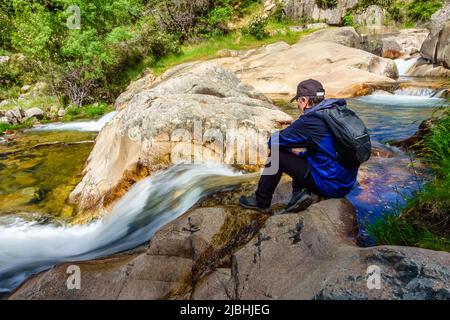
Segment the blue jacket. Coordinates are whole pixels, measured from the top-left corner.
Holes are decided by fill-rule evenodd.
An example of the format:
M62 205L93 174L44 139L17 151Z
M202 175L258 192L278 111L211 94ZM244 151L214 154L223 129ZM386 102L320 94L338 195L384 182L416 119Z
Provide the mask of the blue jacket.
M342 166L337 160L334 137L328 126L316 111L340 105L346 105L345 99L326 99L313 107L305 110L304 114L297 119L288 127L278 132L279 134L278 139L272 135L269 141L269 149L276 143L279 145L280 150L284 149L299 148L306 148L306 151L298 154L307 158L310 167L310 173L318 188L322 192L324 196L331 198L338 198L343 197L349 193L356 181L359 166L347 167Z

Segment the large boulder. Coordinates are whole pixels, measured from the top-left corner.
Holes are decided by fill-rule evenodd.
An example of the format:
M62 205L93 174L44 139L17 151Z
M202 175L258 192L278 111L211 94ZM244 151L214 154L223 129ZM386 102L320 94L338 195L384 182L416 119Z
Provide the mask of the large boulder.
M423 58L421 58L408 70L407 74L408 76L421 77L450 77L450 69L447 68L441 65L437 65L429 63L429 61Z
M230 272L220 269L210 274L195 286L194 299L222 298L249 299L448 299L450 295L450 282L449 253L404 247L386 246L362 249L355 246L351 237L352 209L345 200L327 200L313 206L304 213L273 216L249 243L232 255ZM369 275L377 269L380 271L381 280L379 289L371 287Z
M394 83L398 73L395 63L390 59L385 59L362 50L349 47L329 41L316 41L308 38L292 46L282 42L277 43L258 49L245 52L235 56L213 60L213 62L231 70L244 82L249 84L273 99L288 99L295 95L296 86L301 80L313 78L322 82L326 91L326 97L351 97L367 93L367 89L377 84L386 83Z
M114 107L119 110L124 108L129 100L137 93L141 91L149 88L152 86L156 79L155 75L151 71L147 71L142 77L135 81L131 82L127 89L123 93L119 95L115 102Z
M331 25L342 25L343 18L347 13L349 9L356 7L358 0L337 0L335 5L327 7L318 5L318 1L314 0L282 0L283 6L287 16L292 19L306 18L307 19L317 21L323 21Z
M399 31L392 31L388 33L367 34L362 36L361 37L362 48L367 51L386 58L396 59L397 58L407 59L419 52L422 45L430 32L426 29L419 29L403 29Z
M304 44L310 42L332 42L357 49L361 48L361 40L360 36L353 27L343 27L339 28L335 28L320 30L313 33L301 39L300 43Z
M266 142L272 130L279 128L292 120L290 116L279 110L262 94L251 87L243 83L231 72L215 65L207 63L170 71L160 78L157 84L134 95L128 103L99 134L94 147L88 159L82 180L70 195L70 200L78 204L81 209L100 209L115 201L137 180L178 161L218 161L233 164L241 163L239 157L248 153L252 155L252 160L246 163L253 165L262 165L268 150L258 150L259 147L267 149ZM264 136L259 144L255 142L260 133ZM255 157L260 151L265 157Z
M334 199L318 202L302 213L268 216L234 207L202 207L192 210L157 232L147 248L142 247L135 251L101 260L75 263L81 268L81 290L66 290L67 264L63 264L40 274L24 283L10 298L15 299L450 299L450 253L406 247L385 246L362 249L356 246L353 236L354 222L354 210L347 200ZM372 280L379 272L380 282Z
M442 65L447 68L450 68L450 3L447 3L444 7L432 15L429 27L430 27L430 34L422 45L421 52L422 56L432 63Z

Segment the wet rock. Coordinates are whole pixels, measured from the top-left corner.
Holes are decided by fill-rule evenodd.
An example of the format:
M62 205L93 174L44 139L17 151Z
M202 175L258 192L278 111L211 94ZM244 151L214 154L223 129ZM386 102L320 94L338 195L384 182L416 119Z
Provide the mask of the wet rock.
M222 270L212 274L196 287L195 297L199 299L207 299L206 294L216 297L231 291L232 298L243 299L421 299L425 297L429 299L447 299L450 289L449 253L421 249L389 246L364 249L357 248L348 236L351 232L351 208L343 200L327 200L314 205L304 213L274 216L269 219L263 229L244 247L233 254L230 275L226 281L227 273ZM379 267L381 271L381 290L370 290L367 285L368 279L368 271L371 266ZM221 289L217 284L215 278L220 279Z
M372 142L371 156L373 157L390 158L394 157L398 152L397 152L390 147L386 145L376 142Z
M110 258L76 263L81 268L81 290L67 290L66 283L66 271L68 264L62 264L33 278L28 281L12 295L11 299L157 299L174 298L182 296L189 297L193 287L208 267L216 267L221 261L221 256L227 254L229 241L239 246L239 241L235 242L233 236L239 237L240 233L244 234L248 231L251 238L253 231L244 228L248 225L252 225L259 215L248 210L219 208L198 208L177 219L157 232L147 248L143 247L129 254L116 255Z
M39 108L35 107L33 108L27 109L25 112L27 118L35 117L37 119L43 119L44 115L44 111Z
M253 211L230 207L200 208L194 209L161 229L152 239L148 248L142 248L132 253L117 255L107 259L75 263L81 268L81 290L66 290L67 264L63 264L27 280L9 299L275 299L448 299L450 291L450 253L406 247L386 246L359 249L354 243L354 210L348 200L334 199L320 202L301 213L277 215L268 218ZM369 289L370 277L377 268L380 272L380 289Z

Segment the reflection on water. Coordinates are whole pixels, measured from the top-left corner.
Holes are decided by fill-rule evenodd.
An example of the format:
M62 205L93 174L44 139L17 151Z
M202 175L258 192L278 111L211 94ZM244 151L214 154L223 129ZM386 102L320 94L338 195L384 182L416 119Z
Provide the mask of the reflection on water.
M430 117L437 106L443 106L448 102L444 99L421 97L415 97L399 95L372 95L363 97L350 99L347 100L349 106L353 110L361 117L368 127L371 134L372 139L382 142L403 139L413 135L422 121Z
M54 145L31 148L36 145L52 142L61 142L92 141L96 134L76 132L53 132L41 133L37 132L24 134L17 133L8 143L0 145L0 214L19 212L37 212L49 214L53 216L70 217L74 208L66 203L66 199L81 178L81 173L85 162L92 148L93 143L86 143L71 145Z

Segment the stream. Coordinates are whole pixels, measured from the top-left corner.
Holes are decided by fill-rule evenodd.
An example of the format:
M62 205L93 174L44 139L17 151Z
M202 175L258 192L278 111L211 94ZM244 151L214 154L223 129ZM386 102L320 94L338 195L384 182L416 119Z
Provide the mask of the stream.
M147 241L164 225L183 214L203 198L213 193L226 190L256 178L255 174L243 174L223 165L216 164L176 165L160 173L136 183L117 203L108 217L83 225L72 225L68 223L73 215L73 209L66 202L67 196L82 177L82 169L91 149L97 132L115 116L113 112L96 121L44 125L19 134L11 143L4 138L0 148L0 293L12 291L31 275L64 261L90 260L134 248ZM364 245L374 245L373 240L366 234L365 227L381 217L385 213L392 213L403 205L406 198L419 188L424 180L426 171L409 155L384 143L388 141L406 138L414 134L422 120L429 118L436 106L449 105L442 85L427 86L425 79L400 78L399 82L412 84L404 88L399 88L392 93L377 91L370 95L347 100L350 107L360 115L369 128L374 145L389 152L391 157L373 157L361 167L358 183L348 197L356 209L360 243ZM295 106L286 104L280 107L286 112L298 117ZM67 143L56 146L46 146L45 142L60 141ZM69 144L76 141L86 141L82 144Z

